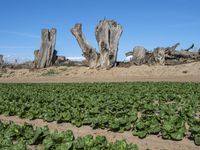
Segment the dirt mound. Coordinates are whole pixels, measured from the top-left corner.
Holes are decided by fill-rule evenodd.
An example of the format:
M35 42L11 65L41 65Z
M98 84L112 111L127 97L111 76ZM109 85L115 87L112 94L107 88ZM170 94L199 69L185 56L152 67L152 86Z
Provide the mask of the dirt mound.
M64 66L56 67L52 67L45 69L34 70L22 69L17 70L9 69L3 72L0 71L0 82L19 83L27 83L55 82L121 82L150 81L154 81L156 82L161 81L184 82L200 82L200 62L195 62L197 63L192 63L173 66L163 66L157 65L149 66L145 65L139 66L132 66L127 68L121 67L116 67L109 70L103 69L104 70L90 69L86 67L70 67Z

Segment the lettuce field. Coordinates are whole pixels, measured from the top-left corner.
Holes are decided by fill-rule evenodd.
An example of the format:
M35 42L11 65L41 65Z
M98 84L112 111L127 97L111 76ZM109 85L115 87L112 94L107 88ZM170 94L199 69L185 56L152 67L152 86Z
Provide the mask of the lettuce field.
M17 125L13 122L9 123L1 123L0 121L0 133L1 131L0 138L0 149L5 150L27 150L29 149L28 145L40 145L40 149L50 150L68 150L73 149L71 150L80 149L89 149L98 150L105 149L116 150L121 149L134 150L138 150L138 149L137 145L133 144L128 144L123 140L119 140L113 143L111 141L110 144L104 136L96 136L96 138L93 138L93 136L89 135L82 137L75 138L72 131L68 130L67 130L63 132L50 132L48 128L47 127L41 128L36 128L34 129L32 125L26 124L22 126ZM16 142L13 144L12 140Z
M140 138L144 138L151 134L158 135L165 139L174 140L178 141L183 139L184 137L193 140L196 145L200 146L200 83L152 83L145 83L77 83L55 84L0 84L0 114L8 116L18 116L22 118L35 119L42 119L49 122L56 121L59 123L63 122L67 122L79 127L83 125L87 125L93 127L94 129L99 128L117 132L131 131L133 136L137 136ZM54 147L59 147L58 149L65 145L65 149L88 149L117 149L112 147L118 146L118 149L124 150L127 149L137 149L137 146L133 144L128 144L124 141L118 141L115 143L110 143L103 137L98 137L94 138L89 135L87 137L79 138L75 140L70 130L63 133L47 133L46 129L38 129L32 130L31 126L25 125L22 127L16 127L15 123L6 124L0 123L0 132L3 133L2 130L6 130L13 127L23 129L31 130L29 135L34 135L27 140L23 134L13 136L14 133L10 132L10 134L0 135L0 141L5 141L6 145L0 143L0 150L5 145L9 147L10 139L14 138L14 140L19 139L20 146L24 145L21 143L33 142L37 142L38 138L42 138L42 141L46 149L57 149ZM56 145L51 138L61 141L66 139L62 137L68 136L68 134L71 141L62 142ZM87 148L87 145L93 143L91 148ZM105 148L99 148L98 144L103 145ZM38 136L38 132L44 136ZM48 145L45 145L45 141L47 141ZM83 147L77 148L77 145ZM98 143L95 147L94 143Z

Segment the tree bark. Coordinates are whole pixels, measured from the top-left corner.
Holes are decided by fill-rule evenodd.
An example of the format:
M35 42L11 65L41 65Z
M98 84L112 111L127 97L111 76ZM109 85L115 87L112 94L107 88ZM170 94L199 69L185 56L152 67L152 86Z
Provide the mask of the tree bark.
M100 64L102 68L109 68L114 66L117 58L118 46L119 40L121 36L122 32L122 26L118 24L115 21L111 20L102 20L104 21L100 21L98 25L96 27L95 32L96 38L100 51Z
M71 30L71 32L75 37L81 49L82 49L83 55L85 57L88 64L90 68L95 68L99 66L99 53L97 53L95 49L89 45L85 38L85 36L83 34L82 29L82 25L80 24L76 24Z
M55 60L56 54L57 53L55 49L56 39L56 28L55 30L54 28L50 30L46 29L42 29L42 33L41 40L42 40L40 49L39 51L35 51L34 53L35 55L35 59L34 63L38 65L34 66L37 68L43 68L48 67L54 64Z
M188 51L194 48L194 44L193 44L188 48L183 50L185 51Z
M165 48L165 53L166 55L170 55L174 53L175 53L176 49L180 44L181 43L176 43L176 44L170 47Z
M98 25L96 26L95 33L96 38L99 48L99 52L101 53L96 52L96 50L88 44L82 32L82 25L80 24L76 24L71 30L72 33L75 37L78 42L81 49L82 49L83 55L85 57L90 68L98 68L98 67L102 68L106 68L108 69L114 66L116 62L117 57L118 45L120 37L121 37L122 29L121 25L117 24L115 21L109 20L102 20L104 21L100 21Z
M37 68L38 64L39 54L40 49L39 51L38 49L34 51L34 66L32 67Z
M162 65L165 65L165 48L160 47L162 48L159 47L157 48L155 48L153 52L153 56L154 56L155 63Z
M161 47L159 47L155 48L153 52L146 51L145 56L145 61L141 63L133 63L137 65L146 64L151 65L155 64L166 65L175 65L187 63L193 62L200 61L200 50L199 48L198 52L190 52L189 50L193 49L194 48L194 44L192 44L189 48L178 51L175 49L181 44L177 43L176 44L170 47L165 47L167 48ZM141 57L144 53L136 47L136 50L126 53L126 56L133 56L132 64L137 57ZM137 51L136 56L134 56L134 51ZM139 61L140 59L136 60Z
M143 47L141 46L137 46L133 48L133 54L132 63L134 63L136 65L141 65L145 63L146 51L147 50Z
M0 55L0 66L2 66L4 64L3 55Z

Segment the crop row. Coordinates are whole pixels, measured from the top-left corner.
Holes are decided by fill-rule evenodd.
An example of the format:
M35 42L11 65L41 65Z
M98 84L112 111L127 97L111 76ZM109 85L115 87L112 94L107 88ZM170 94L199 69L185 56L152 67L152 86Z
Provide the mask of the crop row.
M0 114L9 115L16 115L23 118L36 119L36 118L43 119L47 121L69 122L79 127L83 125L89 125L94 128L105 128L110 130L119 132L128 131L132 131L133 135L143 138L150 134L161 134L163 139L181 140L186 136L194 140L196 145L200 145L200 84L194 83L88 83L78 84L72 83L74 84L0 84Z
M33 145L38 149L51 150L76 150L80 149L93 150L103 150L101 149L108 150L138 150L138 149L137 145L133 144L127 144L125 140L119 140L113 143L111 141L110 144L104 136L96 136L95 138L91 135L87 135L83 137L79 137L75 139L75 138L72 131L71 130L67 130L63 132L59 132L55 131L51 133L47 127L42 128L36 127L38 128L33 128L33 126L28 124L24 124L23 126L16 125L16 124L11 122L9 123L4 123L0 122L0 149L5 150L28 150L32 144Z

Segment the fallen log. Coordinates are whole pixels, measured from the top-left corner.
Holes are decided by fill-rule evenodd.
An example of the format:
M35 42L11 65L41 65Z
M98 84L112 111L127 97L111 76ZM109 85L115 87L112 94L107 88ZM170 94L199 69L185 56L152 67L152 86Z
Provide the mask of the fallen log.
M176 49L180 44L181 43L177 43L170 47L159 47L155 48L153 52L146 51L145 54L144 54L142 49L137 49L138 53L137 51L138 55L140 53L144 55L145 55L144 61L142 61L139 63L134 63L134 59L137 57L132 55L134 55L134 51L127 52L126 55L126 56L133 56L133 59L131 60L133 65L134 64L138 65L145 64L152 65L156 64L165 65L175 65L187 63L193 62L200 61L200 49L196 52L189 51L194 48L194 44L192 44L189 48L178 51Z
M194 48L194 44L193 44L188 48L184 50L187 51L188 51Z
M165 50L165 55L169 55L173 54L176 50L176 49L180 44L181 43L176 43L176 44L170 47L164 48Z

